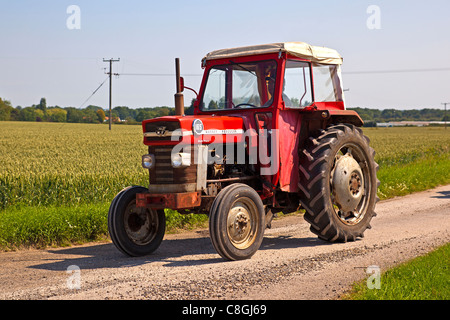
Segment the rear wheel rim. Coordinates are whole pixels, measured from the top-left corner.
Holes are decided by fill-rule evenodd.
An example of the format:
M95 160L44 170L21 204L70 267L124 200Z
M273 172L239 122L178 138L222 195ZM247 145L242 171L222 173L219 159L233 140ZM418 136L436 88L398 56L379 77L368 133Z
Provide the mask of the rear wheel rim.
M371 177L368 164L368 160L365 154L361 148L355 144L344 144L336 154L331 172L330 179L331 200L335 214L341 222L347 225L356 225L363 220L367 211L369 199L371 192ZM348 195L339 197L338 195L339 189L342 190L342 186L337 186L334 177L343 157L352 157L348 163L355 163L357 165L349 166L347 174L348 179L342 183L346 184ZM354 200L352 199L358 199L355 205L348 206L344 201Z

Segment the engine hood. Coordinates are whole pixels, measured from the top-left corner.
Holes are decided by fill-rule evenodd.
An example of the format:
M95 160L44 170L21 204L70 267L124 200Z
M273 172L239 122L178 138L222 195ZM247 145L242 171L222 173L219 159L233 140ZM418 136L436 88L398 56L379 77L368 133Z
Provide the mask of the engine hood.
M244 131L244 118L237 116L198 115L196 116L166 116L158 118L146 120L142 121L142 125L144 136L144 144L149 145L176 144L180 142L195 144L208 144L213 142L218 143L222 143L234 139L235 142L239 142Z

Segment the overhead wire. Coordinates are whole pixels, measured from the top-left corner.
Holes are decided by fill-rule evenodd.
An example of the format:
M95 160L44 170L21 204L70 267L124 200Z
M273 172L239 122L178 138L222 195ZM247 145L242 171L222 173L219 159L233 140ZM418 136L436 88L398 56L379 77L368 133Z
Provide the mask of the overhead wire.
M168 74L160 73L120 73L119 76L125 75L126 76L175 76L175 74L171 74L167 73ZM183 74L183 76L202 76L202 74Z
M90 100L90 99L103 85L109 78L109 75L94 91L80 106L79 108L81 109L85 104L86 102Z
M413 69L402 69L380 70L375 70L353 71L342 71L343 74L375 74L398 73L402 73L425 72L433 72L450 71L450 67L446 68L435 68ZM175 73L120 73L119 76L123 75L126 76L175 76ZM183 74L183 76L202 76L202 74Z
M360 71L344 71L341 73L346 74L376 74L397 73L402 73L423 72L427 72L446 71L450 71L450 68L430 68L426 69L402 69L384 70L380 70Z

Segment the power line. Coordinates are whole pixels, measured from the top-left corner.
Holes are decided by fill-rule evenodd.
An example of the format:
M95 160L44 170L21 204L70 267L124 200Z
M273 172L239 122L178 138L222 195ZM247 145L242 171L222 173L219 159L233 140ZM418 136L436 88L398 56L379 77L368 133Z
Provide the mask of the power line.
M175 74L155 73L121 73L116 75L123 76L175 76ZM183 74L183 76L203 76L203 74Z
M90 99L103 85L106 81L107 79L108 81L108 76L93 92L80 106L79 108L82 108L87 101L90 100Z
M355 74L376 74L399 73L403 73L426 72L435 72L450 71L450 67L448 68L435 68L413 69L402 69L380 70L375 70L353 71L343 71L342 74L350 75ZM120 73L119 76L151 76L156 77L163 76L161 77L170 76L176 76L172 73ZM201 76L204 74L183 74L183 76Z
M450 71L450 68L430 68L426 69L401 69L385 70L381 70L361 71L353 71L341 72L344 74L375 74L396 73L402 73L423 72L435 72L446 71Z

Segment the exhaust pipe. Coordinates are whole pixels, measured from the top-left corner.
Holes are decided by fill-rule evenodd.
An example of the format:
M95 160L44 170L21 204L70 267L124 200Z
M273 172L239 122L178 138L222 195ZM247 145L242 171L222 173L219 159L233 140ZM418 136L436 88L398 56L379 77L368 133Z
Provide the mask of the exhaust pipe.
M182 86L180 74L180 67L179 58L175 58L176 76L176 90L177 90L174 96L175 98L175 115L178 116L183 116L184 114L184 97L182 93Z

